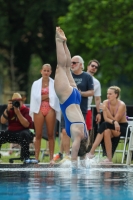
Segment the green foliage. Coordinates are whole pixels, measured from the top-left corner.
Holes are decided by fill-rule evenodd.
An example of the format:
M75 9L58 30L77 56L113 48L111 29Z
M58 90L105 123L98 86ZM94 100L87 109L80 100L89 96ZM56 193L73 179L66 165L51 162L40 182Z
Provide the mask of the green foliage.
M39 56L35 55L33 55L32 54L28 73L29 74L28 79L28 93L26 101L27 99L27 103L31 102L30 101L30 95L32 83L36 80L41 77L41 75L40 71L43 64L42 61Z
M101 65L99 72L101 77L99 79L103 88L106 87L106 88L114 82L119 86L122 87L122 82L119 82L122 76L129 81L132 82L133 76L132 72L133 68L132 64L133 62L133 44L132 40L133 36L133 26L132 22L133 18L132 1L128 0L119 0L115 1L109 0L100 0L102 1L94 0L81 0L83 1L70 0L70 4L67 15L59 17L59 24L64 30L68 39L69 47L71 51L72 56L76 54L80 55L84 58L86 67L89 60L95 58L100 61ZM131 82L130 86L127 84L128 89L133 93L133 85ZM130 95L130 97L130 103L132 100Z
M50 63L54 68L52 76L54 76L55 69L56 65L55 42L55 28L57 24L57 20L59 16L67 11L67 7L68 3L67 0L62 0L64 1L59 0L55 1L49 0L42 1L42 0L35 1L31 0L23 1L25 0L10 1L4 0L6 1L0 0L0 28L1 32L0 37L0 54L3 58L2 64L6 63L5 67L9 68L10 77L12 82L11 69L10 71L11 65L11 56L12 60L13 70L15 78L15 84L18 85L21 90L27 91L28 73L30 65L31 56L35 54L41 59L43 63Z
M54 76L56 65L55 31L56 26L60 25L64 30L68 39L68 45L72 55L81 55L85 61L85 66L87 66L89 60L94 58L100 61L101 65L96 77L100 80L102 87L103 95L109 85L115 84L125 89L127 86L127 89L124 94L128 91L128 98L123 99L127 104L132 104L133 86L132 80L133 78L132 68L133 58L133 26L132 22L133 18L132 0L119 0L115 1L109 0L68 0L70 1L64 0L46 0L44 1L40 0L36 1L30 0L18 0L16 1L0 0L0 28L1 32L0 37L0 65L1 77L8 73L9 75L9 80L15 81L15 83L21 90L25 90L29 94L29 88L31 83L30 76L31 71L28 69L32 66L33 62L38 62L37 69L37 76L32 76L37 80L39 63L50 63L53 69L52 78ZM125 83L122 79L123 75L126 81ZM34 55L37 61L33 60ZM13 79L13 75L16 77Z

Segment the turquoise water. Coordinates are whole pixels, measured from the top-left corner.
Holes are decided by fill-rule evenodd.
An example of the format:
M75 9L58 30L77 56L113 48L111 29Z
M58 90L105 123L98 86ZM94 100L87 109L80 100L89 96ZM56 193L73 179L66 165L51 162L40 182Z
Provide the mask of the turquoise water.
M5 167L7 168L0 168L0 199L3 200L43 200L41 199L50 200L63 199L63 200L67 199L72 200L88 200L86 199L95 200L104 200L102 199L111 200L129 200L133 199L133 168L121 167L112 167L114 168L109 167L105 168L99 167L92 167L88 169L81 169L73 172L70 168L65 169L61 168L47 168L43 167L37 168L12 168Z

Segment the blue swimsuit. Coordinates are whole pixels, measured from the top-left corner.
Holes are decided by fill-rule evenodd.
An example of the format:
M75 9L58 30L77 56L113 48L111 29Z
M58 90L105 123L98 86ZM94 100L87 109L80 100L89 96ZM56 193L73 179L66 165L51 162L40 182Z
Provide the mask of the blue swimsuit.
M73 88L73 90L71 94L66 101L62 104L60 104L61 109L65 120L65 125L66 131L68 136L71 137L70 128L71 124L76 123L83 123L84 125L84 131L86 135L85 134L86 138L88 135L85 124L84 122L70 122L67 117L66 114L66 109L69 105L73 104L77 104L80 105L81 100L81 96L79 92L76 88Z

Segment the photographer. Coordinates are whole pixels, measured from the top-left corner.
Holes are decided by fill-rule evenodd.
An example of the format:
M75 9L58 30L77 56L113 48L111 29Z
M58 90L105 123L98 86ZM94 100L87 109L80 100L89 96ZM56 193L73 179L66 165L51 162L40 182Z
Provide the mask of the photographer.
M33 139L34 135L31 133L29 129L32 128L33 128L33 123L31 118L29 115L29 108L24 105L23 102L24 100L19 93L14 93L11 100L8 101L8 103L7 107L4 111L1 117L1 123L4 124L8 123L8 130L0 132L0 145L5 143L7 142L12 143L16 143L20 144L21 148L21 155L23 155L22 159L27 160L29 157L29 143L34 140Z

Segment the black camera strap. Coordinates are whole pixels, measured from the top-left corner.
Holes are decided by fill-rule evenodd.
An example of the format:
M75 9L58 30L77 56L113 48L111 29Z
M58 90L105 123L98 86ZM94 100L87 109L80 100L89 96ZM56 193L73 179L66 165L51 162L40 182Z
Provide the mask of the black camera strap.
M8 116L6 116L3 112L3 117L7 120L8 120Z

